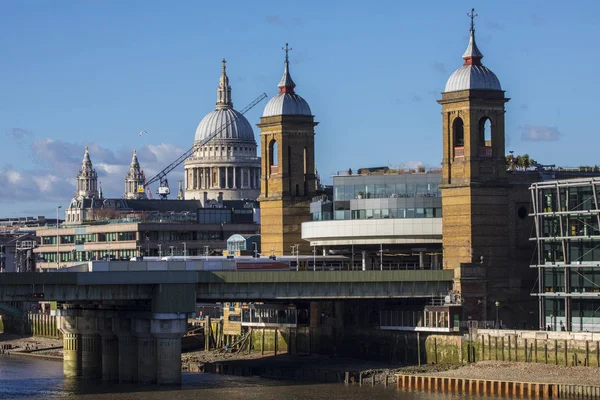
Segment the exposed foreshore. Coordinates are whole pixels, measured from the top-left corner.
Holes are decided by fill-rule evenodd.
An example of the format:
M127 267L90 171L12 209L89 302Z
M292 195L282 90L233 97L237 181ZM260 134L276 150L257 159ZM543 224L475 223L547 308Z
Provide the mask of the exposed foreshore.
M230 366L220 372L230 373L236 369L250 368L254 371L304 371L303 378L310 379L314 376L321 378L327 375L332 378L319 380L344 380L348 372L350 382L381 383L387 382L391 384L396 382L396 374L409 374L470 379L535 382L580 385L600 385L600 367L573 367L535 363L496 361L483 361L468 365L438 364L404 366L357 359L320 356L290 356L286 354L280 355L241 352L236 353L213 351L195 351L182 354L182 370L191 372L208 371L207 365L216 364ZM62 340L37 337L21 337L13 334L1 333L0 338L0 348L4 354L25 355L62 361ZM278 377L294 378L288 373ZM277 377L262 372L263 377Z

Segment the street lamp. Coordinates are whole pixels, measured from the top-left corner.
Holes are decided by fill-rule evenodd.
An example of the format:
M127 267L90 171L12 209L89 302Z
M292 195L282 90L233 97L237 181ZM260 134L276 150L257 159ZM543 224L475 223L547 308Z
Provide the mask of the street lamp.
M162 244L159 244L157 245L158 247L159 258L162 257Z
M317 246L313 245L313 271L316 270L316 247Z
M59 267L59 224L59 209L63 207L61 206L57 206L56 222L57 230L56 244L57 248L57 260L56 258L57 266L57 270Z
M170 256L173 256L174 254L173 252L174 246L169 246L170 250Z
M147 251L145 255L147 256L151 255L149 253L149 237L147 236L145 236L145 239L147 247Z
M186 246L186 242L182 242L183 246L183 253L184 261L186 261L187 250Z
M549 330L555 330L554 321L553 323L553 318L555 317L553 313L552 313L549 315L550 319L550 327L551 329Z
M496 324L495 322L496 328L499 328L499 310L500 302L498 301L495 302L496 312Z

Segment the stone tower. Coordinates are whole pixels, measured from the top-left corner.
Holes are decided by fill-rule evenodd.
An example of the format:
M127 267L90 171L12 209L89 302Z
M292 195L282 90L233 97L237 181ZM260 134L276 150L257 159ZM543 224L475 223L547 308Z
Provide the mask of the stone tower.
M99 198L98 187L98 177L96 172L92 165L92 162L89 155L88 147L86 145L84 156L82 161L82 165L77 175L77 191L75 197L77 199Z
M146 199L146 194L144 189L145 179L140 168L137 156L136 151L134 150L129 170L125 178L125 188L124 199ZM142 187L142 192L137 190Z
M278 95L272 98L265 107L259 126L260 130L262 163L260 204L261 210L261 246L263 254L268 255L272 254L281 255L291 253L293 246L298 245L297 249L301 253L310 254L309 244L301 238L301 223L310 220L309 205L315 193L314 148L314 128L317 124L307 102L294 91L295 85L289 71L288 45L286 43L286 53L283 76L278 86L280 90Z
M510 240L508 188L505 163L505 103L509 100L505 95L495 74L481 63L483 56L476 44L472 9L469 45L463 55L464 64L450 76L439 102L442 106L443 128L442 195L444 268L455 270L455 289L462 294L465 317L480 320L493 319L494 299L489 298L490 293L506 290L507 268L514 242Z

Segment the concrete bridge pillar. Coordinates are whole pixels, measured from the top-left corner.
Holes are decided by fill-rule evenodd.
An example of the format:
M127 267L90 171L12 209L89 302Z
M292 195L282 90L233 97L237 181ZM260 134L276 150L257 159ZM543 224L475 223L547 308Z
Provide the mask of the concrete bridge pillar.
M119 381L126 382L130 382L137 381L138 374L137 367L137 339L134 333L132 320L127 318L118 318L114 320L113 326L118 339L118 365Z
M115 314L108 311L103 311L101 316L98 317L98 332L101 337L102 359L102 380L118 380L119 376L119 364L118 339L113 330L113 321L115 318Z
M60 330L63 335L63 372L65 377L76 377L81 375L82 368L80 334L77 328L77 321L76 310L63 310L68 312L61 313L60 324Z
M81 371L80 335L78 333L68 332L63 332L63 373L65 377L76 377L80 375Z
M117 335L112 334L101 334L102 358L102 380L119 380L119 348Z
M101 338L99 334L95 333L81 333L81 340L82 372L82 376L85 378L98 378L102 376L102 361Z
M102 361L101 338L97 330L97 320L98 316L96 311L90 311L82 310L77 318L77 327L81 336L81 375L85 378L99 378L102 374Z
M137 340L137 378L139 382L146 383L153 383L157 382L157 344L156 337L151 334L151 320L135 320L135 333Z
M167 315L156 315L155 319L151 320L151 331L156 339L157 379L157 384L181 384L181 337L185 334L187 327L187 315L176 316L177 319L173 318L173 314ZM170 317L174 319L165 319Z

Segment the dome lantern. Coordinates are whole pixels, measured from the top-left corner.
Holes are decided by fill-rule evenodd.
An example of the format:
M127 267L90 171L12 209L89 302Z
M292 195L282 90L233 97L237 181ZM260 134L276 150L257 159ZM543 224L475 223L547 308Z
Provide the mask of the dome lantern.
M195 137L196 142L201 141L212 134L219 129L226 127L213 139L218 140L243 140L251 143L255 143L254 134L252 127L246 118L240 113L233 108L231 93L231 88L228 77L226 73L226 60L222 59L222 74L219 79L219 85L217 89L217 97L216 108L205 116L200 122L196 130Z

